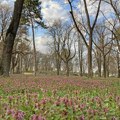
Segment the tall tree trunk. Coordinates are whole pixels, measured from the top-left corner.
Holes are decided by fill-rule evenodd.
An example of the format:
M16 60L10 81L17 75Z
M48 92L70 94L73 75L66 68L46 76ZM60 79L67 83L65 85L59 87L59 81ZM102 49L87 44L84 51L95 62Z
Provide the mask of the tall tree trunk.
M60 63L57 63L57 75L60 75Z
M70 63L66 62L66 76L69 76L69 64Z
M82 52L81 50L80 57L81 57L80 64L80 76L83 76L83 57Z
M118 78L120 78L120 64L118 67Z
M118 51L117 54L117 60L118 72L118 78L120 78L120 53Z
M79 70L80 76L83 76L83 47L81 42L80 44L80 39L78 39L78 50L79 62L79 66L80 72Z
M98 77L101 77L101 61L102 63L101 58L101 51L98 51L100 50L96 48L96 52L94 51L97 64L98 72Z
M100 57L98 61L98 76L101 77L101 54L100 52Z
M57 64L57 75L59 75L59 68Z
M88 77L92 78L93 73L92 68L92 51L90 49L92 48L88 48Z
M33 48L34 60L34 75L36 76L37 67L36 54L36 48L35 41L35 37L34 24L32 19L31 17L32 30L33 43Z
M15 56L12 56L11 61L11 68L12 74L14 74L15 62Z
M2 56L1 67L1 71L0 69L1 75L8 77L9 75L11 60L12 53L14 42L16 35L18 29L21 16L23 4L24 2L24 0L16 0L14 7L14 11L13 15L12 20L8 29L6 35L4 43Z
M89 40L89 46L88 46L88 77L92 78L93 75L93 70L92 70L92 35L90 36L90 40ZM92 33L91 33L92 34Z
M77 23L77 21L74 15L73 6L72 5L72 1L70 0L68 0L68 2L70 6L70 13L72 17L74 23L77 30L80 34L83 39L83 42L84 40L86 47L87 45L88 51L88 76L91 77L93 76L92 63L92 47L93 39L92 41L93 37L93 33L95 26L97 22L98 16L99 16L101 1L103 0L99 0L98 7L97 8L97 12L95 16L95 19L92 21L93 25L91 25L91 21L90 16L88 9L88 8L86 0L83 0L84 4L82 5L84 5L85 13L87 21L87 27L89 30L89 45L87 42L86 38L79 27ZM81 25L85 26L80 22L80 21L79 21Z
M22 55L20 55L20 72L22 75Z
M106 63L106 74L108 78L110 73L109 67L110 63L110 55L109 53L108 59Z
M106 77L106 57L107 56L103 55L103 77L107 78Z
M109 63L107 63L106 68L106 77L109 77Z
M56 52L56 57L55 55L56 59L55 57L56 61L57 74L58 76L60 73L60 66L61 68L60 58L58 54Z

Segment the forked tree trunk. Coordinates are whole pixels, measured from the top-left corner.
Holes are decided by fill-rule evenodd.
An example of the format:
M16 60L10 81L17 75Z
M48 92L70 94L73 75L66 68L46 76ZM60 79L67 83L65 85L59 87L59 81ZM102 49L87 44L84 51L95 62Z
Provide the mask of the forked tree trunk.
M12 53L14 42L16 35L18 29L21 16L23 4L24 2L24 0L16 0L14 7L14 11L13 15L12 20L6 34L5 41L3 47L2 59L1 64L1 71L0 69L1 75L7 76L6 77L10 76L9 75L11 60Z
M77 23L76 19L74 15L73 9L72 2L71 0L68 0L69 6L70 4L70 9L71 11L70 12L74 23L77 30L80 34L84 41L86 46L87 46L88 50L88 77L92 77L93 76L92 63L92 51L93 37L93 31L97 22L98 16L99 15L101 2L103 0L99 0L97 11L96 16L95 14L95 18L93 22L93 25L91 26L90 14L89 13L87 4L86 0L83 0L84 4L85 13L87 20L87 26L89 30L89 44L88 44L86 39L84 35L83 33L82 35L82 32ZM83 24L81 23L80 23L81 25Z

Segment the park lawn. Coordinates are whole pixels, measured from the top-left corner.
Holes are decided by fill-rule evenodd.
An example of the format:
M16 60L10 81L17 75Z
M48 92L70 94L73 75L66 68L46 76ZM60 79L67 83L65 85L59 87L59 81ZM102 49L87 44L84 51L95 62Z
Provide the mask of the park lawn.
M0 120L120 120L120 80L116 78L109 78L105 79L95 78L92 79L76 77L69 76L71 77L55 76L41 76L35 77L28 75L16 75L9 78L0 78Z

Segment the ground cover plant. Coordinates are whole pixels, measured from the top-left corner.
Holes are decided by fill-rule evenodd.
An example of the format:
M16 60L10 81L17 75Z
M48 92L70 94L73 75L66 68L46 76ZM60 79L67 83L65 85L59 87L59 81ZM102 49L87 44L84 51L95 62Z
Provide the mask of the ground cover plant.
M43 76L43 77L21 76L13 76L9 78L0 78L0 120L120 120L120 80L116 78L112 79L113 78L106 79L108 80L102 79L95 79L93 80L85 78L85 79L78 77L62 77L52 76L47 77Z

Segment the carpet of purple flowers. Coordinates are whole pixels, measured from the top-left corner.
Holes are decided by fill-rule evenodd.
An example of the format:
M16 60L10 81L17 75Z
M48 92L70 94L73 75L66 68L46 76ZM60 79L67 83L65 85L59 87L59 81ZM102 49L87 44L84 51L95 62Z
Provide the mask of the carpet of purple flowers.
M15 77L7 78L0 78L0 120L120 120L120 80L116 79L112 80L82 80L82 78L78 77L59 77L55 76L51 77L42 77L22 76L13 76Z

